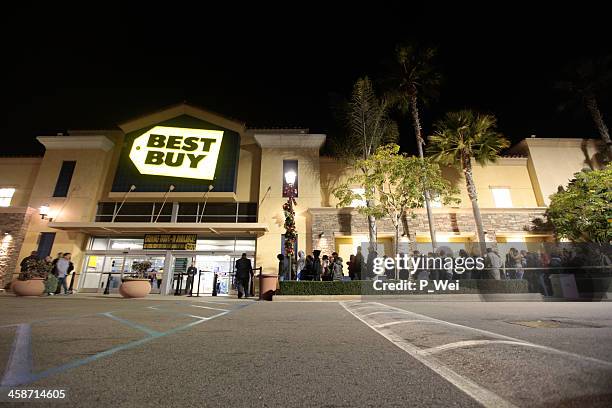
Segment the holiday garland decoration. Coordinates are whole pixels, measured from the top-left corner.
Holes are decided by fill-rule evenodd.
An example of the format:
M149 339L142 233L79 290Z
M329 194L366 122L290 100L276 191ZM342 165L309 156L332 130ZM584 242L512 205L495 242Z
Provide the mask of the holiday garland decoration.
M295 212L292 206L297 204L294 198L292 197L283 205L283 209L285 220L284 224L285 232L285 240L284 244L286 257L287 256L293 257L295 252L295 242L297 235L296 236L295 216Z

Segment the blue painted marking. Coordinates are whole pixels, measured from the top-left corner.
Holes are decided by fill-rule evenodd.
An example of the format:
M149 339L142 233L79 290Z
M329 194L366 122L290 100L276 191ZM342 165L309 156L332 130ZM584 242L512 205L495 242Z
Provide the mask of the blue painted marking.
M79 315L74 315L66 317L54 317L42 319L33 320L28 323L31 325L37 323L42 323L50 321L65 320L72 320L77 318L92 317L99 316L101 313L93 313L89 314ZM0 326L0 328L5 328L18 326L22 323L15 323L13 324L9 324ZM111 311L107 313L114 313L117 311Z
M31 338L31 328L30 324L20 324L17 326L15 338L10 354L8 362L0 386L13 386L25 383L30 382L33 365L32 361Z
M24 385L68 370L74 368L93 362L121 351L133 348L162 337L176 333L202 323L227 314L231 312L223 312L207 319L197 320L188 324L175 328L165 332L157 332L157 334L128 343L114 347L110 349L85 358L73 361L57 367L51 368L41 372L30 375L26 381L16 385ZM252 303L249 304L241 305L231 311L238 310L251 305Z
M127 325L131 327L144 332L152 336L154 336L160 334L158 331L151 329L147 327L116 316L111 313L112 312L108 312L106 313L101 313L101 315L105 316L122 323Z

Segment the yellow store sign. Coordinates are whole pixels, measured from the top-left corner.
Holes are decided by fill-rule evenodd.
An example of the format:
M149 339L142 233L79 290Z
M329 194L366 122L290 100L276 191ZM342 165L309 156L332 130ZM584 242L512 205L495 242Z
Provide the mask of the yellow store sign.
M210 180L214 179L218 159L224 131L199 129L157 126L135 139L130 152L129 157L141 174Z

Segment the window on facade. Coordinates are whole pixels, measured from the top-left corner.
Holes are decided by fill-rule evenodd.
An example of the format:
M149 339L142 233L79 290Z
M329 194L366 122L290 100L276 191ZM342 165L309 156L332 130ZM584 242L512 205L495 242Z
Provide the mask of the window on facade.
M37 252L37 256L42 259L50 255L56 234L57 233L51 232L42 232L39 236Z
M355 199L351 201L350 207L365 207L366 205L366 200L364 199ZM363 188L352 188L351 191L355 194L359 194L362 198L366 190Z
M73 175L76 164L76 161L64 161L61 168L56 184L54 192L53 197L67 197L70 185Z
M510 189L505 187L491 187L491 190L496 208L509 208L513 206L510 193Z
M441 199L438 195L437 197L432 197L430 201L430 204L431 208L442 208L443 206Z
M8 207L11 205L11 201L13 196L15 192L15 188L0 188L0 207Z

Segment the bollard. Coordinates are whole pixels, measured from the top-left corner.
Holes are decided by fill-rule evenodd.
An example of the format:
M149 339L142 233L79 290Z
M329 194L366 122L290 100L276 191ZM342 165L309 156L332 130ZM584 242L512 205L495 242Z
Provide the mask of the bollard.
M109 276L107 280L106 286L104 291L103 294L106 295L110 294L110 288L109 290L110 284L113 279L112 275L109 274Z
M177 296L181 295L182 287L182 278L183 274L181 273L175 276L177 276L177 280L176 289L174 295Z

